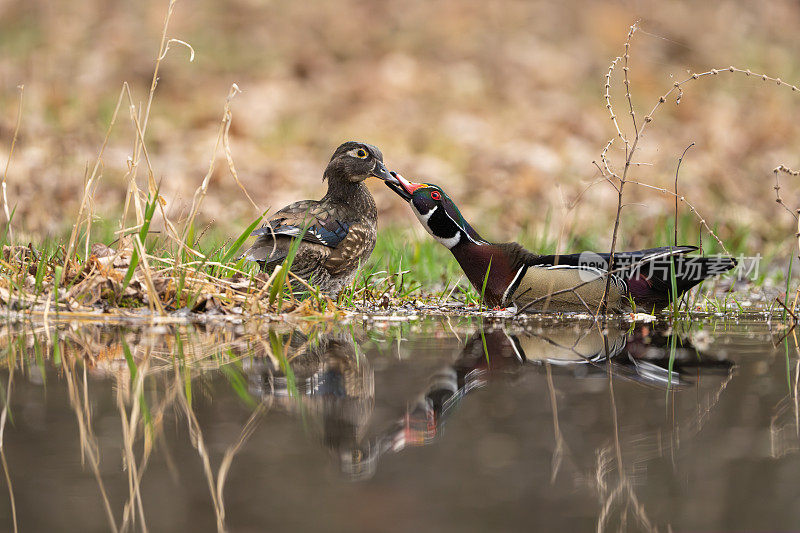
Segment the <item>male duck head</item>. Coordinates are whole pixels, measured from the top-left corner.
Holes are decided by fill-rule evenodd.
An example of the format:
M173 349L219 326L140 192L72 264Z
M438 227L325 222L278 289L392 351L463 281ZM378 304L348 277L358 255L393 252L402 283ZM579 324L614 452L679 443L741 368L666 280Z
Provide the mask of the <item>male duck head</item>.
M327 179L331 182L352 183L359 183L370 177L376 177L389 182L397 182L397 179L390 174L383 162L383 153L376 147L366 143L350 141L340 145L333 154L323 176L323 180Z
M394 180L386 180L386 184L397 194L408 202L419 221L436 240L451 250L457 245L470 243L477 245L488 244L466 221L455 204L439 186L432 184L410 182L394 171L390 173Z

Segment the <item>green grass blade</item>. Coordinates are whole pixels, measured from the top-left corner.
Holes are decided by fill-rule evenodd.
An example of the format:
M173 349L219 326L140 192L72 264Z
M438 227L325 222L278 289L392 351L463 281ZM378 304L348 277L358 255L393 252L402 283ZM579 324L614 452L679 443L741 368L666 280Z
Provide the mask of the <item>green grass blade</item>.
M273 354L279 362L280 369L285 374L287 385L287 391L292 398L299 399L300 397L297 387L293 371L284 354L282 341L274 331L269 331L270 346Z
M670 278L672 301L671 305L672 315L674 319L678 319L678 313L679 303L677 291L677 281L676 276L674 256L670 254Z
M485 300L485 292L491 268L492 262L492 258L491 256L483 281L480 298L480 309L483 309Z
M487 368L491 369L491 363L490 361L488 348L486 340L485 333L482 319L479 325L482 344L483 349L485 357L487 364Z
M673 333L670 338L670 349L668 365L668 380L666 392L667 397L667 401L669 401L669 395L672 383L672 378L674 363L676 355L676 350L677 334Z
M788 299L789 297L790 280L791 280L793 265L793 260L794 256L792 255L790 258L790 262L787 276L786 281L786 287L784 301L785 299L785 304L784 309L782 315L782 321L786 321L787 313L787 307L789 303Z
M281 310L283 302L283 291L288 275L288 271L290 270L297 252L305 234L308 228L308 225L300 235L294 238L286 257L281 265L282 269L275 280L270 290L269 302L272 306L275 302L280 292L281 297L278 301L278 313Z
M54 363L57 367L61 367L62 363L61 352L60 347L60 343L57 336L53 345L53 359Z
M226 252L219 262L224 264L230 261L236 254L245 242L263 219L267 212L265 212L251 223L239 236L234 242L230 249Z
M158 191L156 191L155 197L146 204L145 216L143 224L138 233L140 241L144 245L158 202ZM138 266L139 260L138 248L134 247L132 252L131 261L123 281L120 293L124 291L127 287L131 280L136 267Z
M15 205L12 210L9 216L9 219L7 223L2 237L2 241L0 243L0 250L2 246L8 244L8 238L10 230L11 225L13 221L17 205Z
M241 372L240 368L234 363L223 365L219 368L227 379L231 387L244 404L253 409L257 403L249 393L247 383ZM233 358L233 354L228 353Z
M126 360L130 375L130 380L132 384L135 381L138 369L138 368L133 358L132 353L127 343L123 337L121 341L124 356Z

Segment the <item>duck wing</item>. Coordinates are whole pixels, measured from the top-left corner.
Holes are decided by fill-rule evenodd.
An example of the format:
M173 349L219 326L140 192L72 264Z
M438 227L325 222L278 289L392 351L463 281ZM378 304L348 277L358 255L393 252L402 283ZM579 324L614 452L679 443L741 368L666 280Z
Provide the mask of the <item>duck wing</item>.
M374 230L365 224L350 222L337 215L336 210L325 203L311 200L307 200L294 203L275 213L266 224L252 233L257 239L245 255L249 260L263 261L268 269L273 265L282 262L288 254L293 239L299 237L308 244L299 255L303 256L308 255L308 261L304 261L302 257L296 257L297 265L292 269L301 268L303 263L321 265L332 275L337 275L355 266L360 259L371 252L375 242Z
M335 249L348 235L350 224L337 218L330 206L315 200L306 200L293 203L277 212L260 228L255 230L251 235L258 237L251 247L244 254L248 260L265 262L267 266L283 261L288 254L292 239L300 237L302 241L318 246L314 254L329 255L331 249Z
M636 263L644 263L686 254L698 250L696 246L678 246L674 247L662 247L632 251L622 251L614 253L614 264L611 270L623 267L629 267ZM536 256L529 261L531 265L550 265L577 266L585 267L590 266L599 267L607 271L610 253L583 252L578 254L546 255ZM596 260L602 260L605 265L596 264Z
M615 253L612 268L612 279L621 280L625 291L638 305L648 309L660 309L666 306L671 299L678 297L707 278L726 272L737 265L737 261L732 258L717 256L706 257L686 255L699 249L694 246L668 246L641 250ZM539 256L530 260L529 265L544 266L558 265L564 268L596 268L598 272L604 273L608 271L609 253L588 253L576 254ZM675 285L673 289L673 277Z
M331 207L317 201L307 200L294 203L277 212L260 228L254 231L251 235L270 239L274 236L302 237L303 241L319 244L334 249L347 235L350 224L337 218Z

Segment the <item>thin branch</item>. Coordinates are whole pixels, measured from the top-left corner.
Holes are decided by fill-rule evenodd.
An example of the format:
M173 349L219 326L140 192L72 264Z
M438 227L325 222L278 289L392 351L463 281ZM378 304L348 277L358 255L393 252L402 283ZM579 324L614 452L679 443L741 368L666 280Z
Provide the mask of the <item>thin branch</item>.
M798 215L785 204L780 194L780 188L779 173L785 173L794 177L800 176L800 172L787 167L783 165L780 165L773 170L775 177L775 186L773 187L776 193L776 202L784 208L789 214L793 216L795 220L798 220Z
M623 192L625 183L632 159L641 138L641 130L637 130L632 144L630 146L627 140L623 137L626 147L626 154L625 165L621 176L619 186L617 190L618 194L618 203L609 255L609 267L613 264L619 229L621 214L623 206ZM606 312L611 280L610 273L606 275L606 281L602 301L596 312ZM630 41L637 28L637 24L633 24L630 28L625 44L625 62L626 76L629 55ZM607 100L614 124L618 127L616 119L610 106L610 99ZM607 78L607 83L610 83L610 74L611 69ZM629 90L627 94L628 101L631 102ZM606 93L608 96L608 87L606 87Z

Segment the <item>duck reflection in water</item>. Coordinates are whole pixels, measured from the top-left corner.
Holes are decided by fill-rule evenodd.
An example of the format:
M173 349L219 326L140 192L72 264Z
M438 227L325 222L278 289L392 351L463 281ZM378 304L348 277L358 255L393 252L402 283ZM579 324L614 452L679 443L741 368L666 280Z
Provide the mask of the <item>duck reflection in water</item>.
M407 446L423 446L432 442L440 435L448 418L454 413L461 399L472 391L489 383L520 378L529 370L546 367L547 371L578 379L614 377L661 389L681 390L698 381L702 372L706 386L711 381L728 381L734 365L726 360L700 355L687 341L639 327L631 331L611 328L604 334L599 328L579 329L570 325L539 330L510 333L503 327L485 328L471 334L456 360L442 366L430 375L423 391L407 404L407 411L393 420L372 420L375 393L374 372L366 357L358 357L359 350L351 335L322 335L315 344L300 336L291 341L285 370L279 364L263 369L259 383L260 394L271 397L291 410L300 409L321 428L323 444L334 453L343 474L353 479L369 478L375 473L379 457L388 452L399 452ZM384 429L367 437L367 426Z
M364 431L370 419L374 404L374 372L367 358L359 355L357 345L350 333L306 335L296 331L291 334L284 355L282 347L284 338L272 333L273 352L278 351L275 359L262 359L261 364L251 369L251 391L291 412L298 411L321 432L324 446L334 451L357 450L358 444L364 437Z

